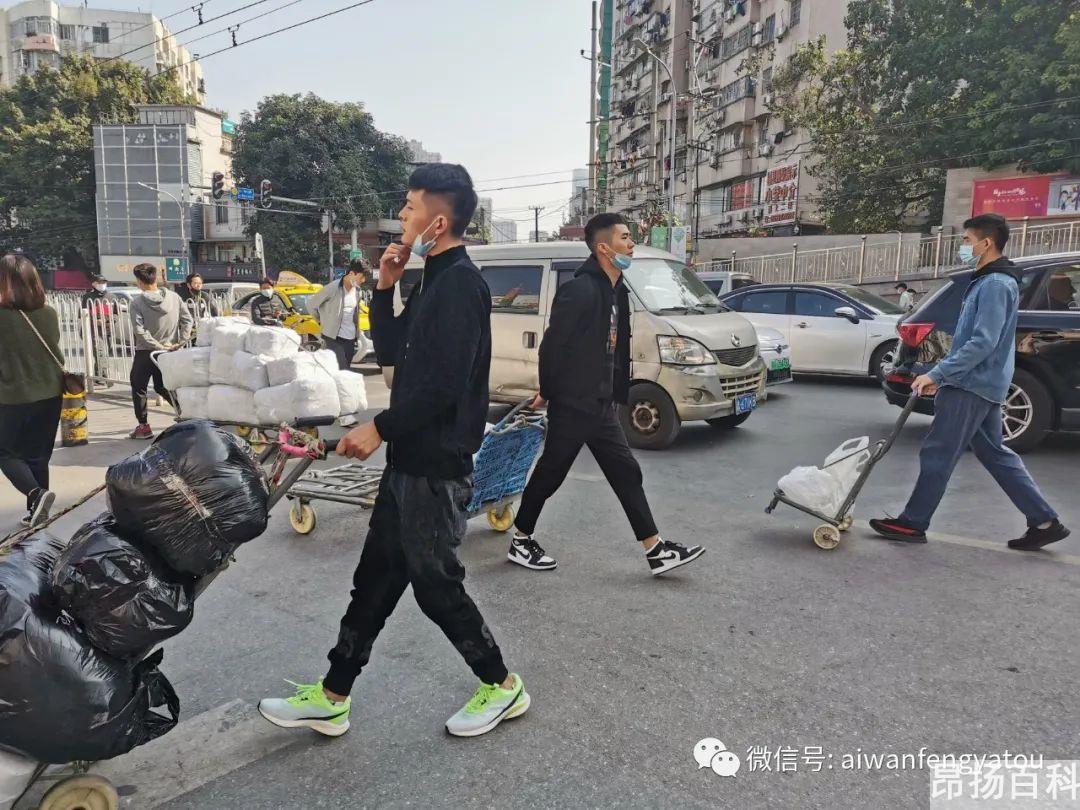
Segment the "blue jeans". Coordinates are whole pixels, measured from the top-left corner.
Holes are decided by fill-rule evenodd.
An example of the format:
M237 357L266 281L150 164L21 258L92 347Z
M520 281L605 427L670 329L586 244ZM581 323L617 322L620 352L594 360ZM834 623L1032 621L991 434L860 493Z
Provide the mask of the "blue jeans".
M915 528L925 531L945 492L949 480L964 451L970 446L975 455L1018 509L1025 515L1029 526L1035 526L1057 519L1057 514L1046 501L1018 455L1003 445L1001 406L963 389L945 386L936 395L934 420L920 452L920 473L914 490L900 518Z

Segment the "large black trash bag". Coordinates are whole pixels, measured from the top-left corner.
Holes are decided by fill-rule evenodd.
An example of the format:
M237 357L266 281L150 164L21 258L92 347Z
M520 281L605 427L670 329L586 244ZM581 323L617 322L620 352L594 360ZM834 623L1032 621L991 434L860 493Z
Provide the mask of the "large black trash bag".
M169 731L177 723L179 704L174 690L157 668L161 658L160 652L138 664L130 664L95 650L73 620L56 610L51 597L50 573L63 544L43 532L26 539L0 559L0 746L42 762L59 764L79 760L99 760L118 756ZM161 705L167 708L168 717L152 711Z
M142 549L118 534L112 514L106 513L79 529L53 568L52 592L58 606L76 619L93 645L98 649L118 657L141 657L157 644L181 632L192 621L194 604L193 579L173 573L150 549Z
M265 530L268 517L268 487L264 473L245 442L204 420L183 421L167 429L143 452L109 467L106 480L109 505L120 532L153 548L175 571L200 577L222 566L238 544L254 539Z

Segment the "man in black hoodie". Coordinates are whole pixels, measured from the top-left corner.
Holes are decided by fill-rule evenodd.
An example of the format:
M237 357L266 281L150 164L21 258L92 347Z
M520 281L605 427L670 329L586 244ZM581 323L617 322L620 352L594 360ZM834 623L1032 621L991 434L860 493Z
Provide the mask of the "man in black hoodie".
M653 576L661 574L697 559L705 550L699 546L688 547L660 539L642 485L642 472L627 443L615 408L627 402L630 378L630 299L622 274L632 266L634 243L626 221L619 214L599 214L586 223L585 238L591 254L572 280L558 289L553 303L549 324L539 351L540 392L533 403L536 408L550 401L548 430L544 451L524 491L507 559L532 570L552 570L557 564L531 536L545 502L560 487L582 447L587 444L624 509L638 541L642 544Z
M330 670L317 684L302 686L292 698L262 700L259 711L270 721L286 727L305 726L335 737L348 730L349 692L371 652L375 639L409 583L421 610L443 630L481 682L472 699L446 723L446 731L457 736L477 736L526 711L531 703L520 676L508 672L490 629L463 587L464 571L455 551L466 531L467 508L472 497L472 457L482 442L488 402L487 392L491 351L491 293L461 242L478 202L471 179L462 166L430 163L411 174L405 206L400 213L404 245L391 244L381 258L378 285L371 302L373 340L380 365L395 367L389 408L339 441L337 453L363 461L387 441L387 462L336 646L329 654ZM425 258L424 273L399 316L394 314L394 289L411 254Z

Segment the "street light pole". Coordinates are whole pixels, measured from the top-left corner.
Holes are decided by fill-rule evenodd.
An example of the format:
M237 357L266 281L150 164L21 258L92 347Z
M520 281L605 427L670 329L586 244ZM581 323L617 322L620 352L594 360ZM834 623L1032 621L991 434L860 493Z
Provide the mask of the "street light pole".
M669 196L668 239L668 249L671 249L674 214L675 210L675 187L676 99L677 93L673 74L669 66L649 48L643 39L638 37L634 39L634 43L660 65L667 74L671 87L669 124ZM674 42L671 52L674 56Z
M181 240L184 246L185 256L185 261L188 257L189 252L186 238L184 209L181 201L173 194L165 190L137 180L136 185L137 185L160 194L164 194L174 201L178 207Z

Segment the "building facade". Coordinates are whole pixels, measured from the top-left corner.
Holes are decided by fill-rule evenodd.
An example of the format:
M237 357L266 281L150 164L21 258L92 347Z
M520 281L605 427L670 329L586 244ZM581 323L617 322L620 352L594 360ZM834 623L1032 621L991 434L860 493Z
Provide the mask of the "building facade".
M588 168L580 168L573 171L572 182L572 195L568 203L568 222L575 224L584 225L588 218L588 212L590 207L589 192L590 173Z
M671 104L675 103L674 177L676 218L698 238L734 235L812 233L821 229L821 221L813 204L815 181L806 171L802 158L807 149L802 133L770 113L772 74L802 45L823 36L830 51L845 45L847 0L607 0L614 4L611 33L610 137L607 152L597 156L608 167L605 207L622 212L645 228L662 220L671 205Z
M496 244L513 243L517 241L517 222L513 220L496 217L492 219L491 228L491 243Z
M133 266L146 261L162 268L171 282L196 269L208 280L258 280L261 268L254 255L254 240L245 233L253 212L253 201L244 200L245 190L236 189L231 176L233 125L221 113L194 106L140 105L137 124L102 124L94 127L97 221L101 273L110 281L131 283ZM215 173L223 175L225 195L214 201L211 188Z
M88 55L98 59L125 59L153 74L172 69L183 91L201 102L205 99L205 88L201 66L153 14L61 5L50 0L28 0L0 10L0 87L12 85L22 76L32 74L41 67L58 68L62 57L71 54Z

